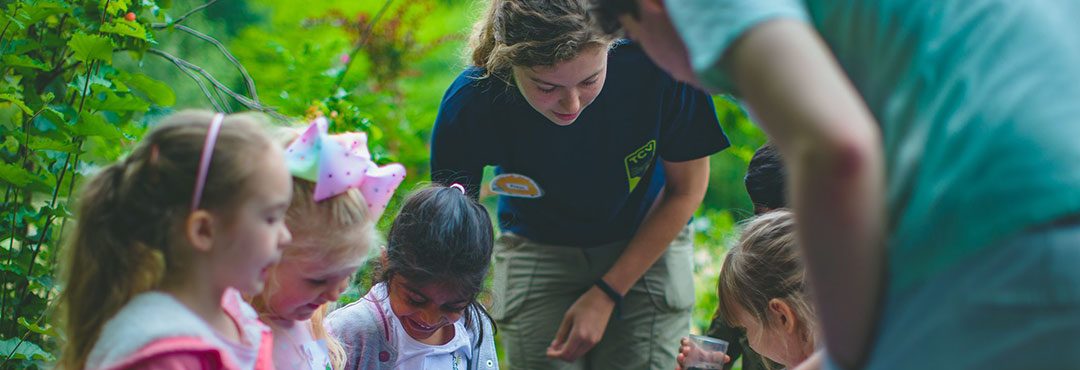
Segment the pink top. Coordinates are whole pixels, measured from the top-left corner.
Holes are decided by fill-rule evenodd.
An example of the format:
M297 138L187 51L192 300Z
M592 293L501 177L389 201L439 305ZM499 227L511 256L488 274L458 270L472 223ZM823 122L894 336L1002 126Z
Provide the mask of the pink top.
M149 292L141 294L134 299L107 323L86 364L87 369L121 370L130 369L216 369L239 370L273 370L272 354L273 342L270 329L259 321L254 310L241 299L240 293L230 288L222 298L222 307L237 326L243 339L240 343L222 338L206 323L170 295L159 292Z

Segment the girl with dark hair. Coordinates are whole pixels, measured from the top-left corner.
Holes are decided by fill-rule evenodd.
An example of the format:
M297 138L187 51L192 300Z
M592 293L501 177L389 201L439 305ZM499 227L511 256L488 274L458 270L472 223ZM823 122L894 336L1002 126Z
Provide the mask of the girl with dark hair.
M494 342L494 326L485 309L477 300L489 268L493 246L493 230L489 215L483 207L465 195L464 187L456 184L450 187L434 186L417 191L408 197L389 231L387 248L383 254L374 285L365 297L330 314L327 318L327 325L332 335L342 342L347 354L346 369L498 369Z

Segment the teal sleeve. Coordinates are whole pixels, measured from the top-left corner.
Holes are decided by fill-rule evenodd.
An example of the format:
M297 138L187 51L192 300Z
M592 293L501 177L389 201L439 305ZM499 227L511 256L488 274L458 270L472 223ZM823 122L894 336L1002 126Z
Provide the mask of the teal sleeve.
M677 31L686 45L692 66L706 88L713 91L736 93L735 87L720 63L727 51L741 36L754 27L764 22L779 18L785 18L805 21L809 19L805 6L800 0L667 0L667 10Z

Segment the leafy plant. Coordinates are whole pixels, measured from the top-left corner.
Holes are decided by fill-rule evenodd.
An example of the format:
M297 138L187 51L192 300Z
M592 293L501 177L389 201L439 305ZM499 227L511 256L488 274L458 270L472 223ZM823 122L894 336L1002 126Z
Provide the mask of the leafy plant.
M167 58L194 78L214 82L213 75L199 67L155 48L158 34L181 31L220 46L215 40L181 24L189 15L215 3L211 1L176 18L171 18L164 7L154 0L19 0L4 2L0 30L0 158L0 182L4 200L0 216L0 369L41 369L53 361L62 336L52 324L54 312L52 302L61 288L54 273L67 222L71 220L74 191L83 178L99 165L116 160L132 142L139 139L145 131L145 119L162 113L177 101L173 90L166 84L131 67L122 67L115 63L120 59L142 60L147 54ZM216 84L204 90L211 100L225 94L251 109L272 111L260 104L253 88L248 91L249 96L232 92L227 86Z

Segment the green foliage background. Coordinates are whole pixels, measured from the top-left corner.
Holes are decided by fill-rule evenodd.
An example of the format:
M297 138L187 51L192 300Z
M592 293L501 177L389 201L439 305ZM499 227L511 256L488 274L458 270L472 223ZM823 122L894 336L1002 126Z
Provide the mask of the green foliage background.
M156 118L180 108L203 108L230 111L265 110L281 123L299 122L320 114L331 118L333 131L365 130L370 136L377 162L402 162L410 172L401 194L428 180L428 140L443 92L465 65L463 55L471 25L485 4L481 1L437 0L330 2L303 0L224 0L182 17L208 2L176 0L0 0L0 145L0 178L4 202L0 212L0 369L46 369L55 360L62 334L55 325L54 299L61 288L56 265L65 232L73 224L72 211L80 182L98 167L122 157ZM732 100L716 97L717 111L733 147L713 157L709 193L695 220L698 248L695 257L695 281L698 299L694 315L694 331L705 331L716 304L714 290L721 258L738 221L750 215L751 207L741 182L748 159L765 138ZM187 30L198 32L220 42L221 48ZM361 287L342 299L357 299ZM190 63L178 69L175 59ZM134 13L135 21L125 20L126 13Z

